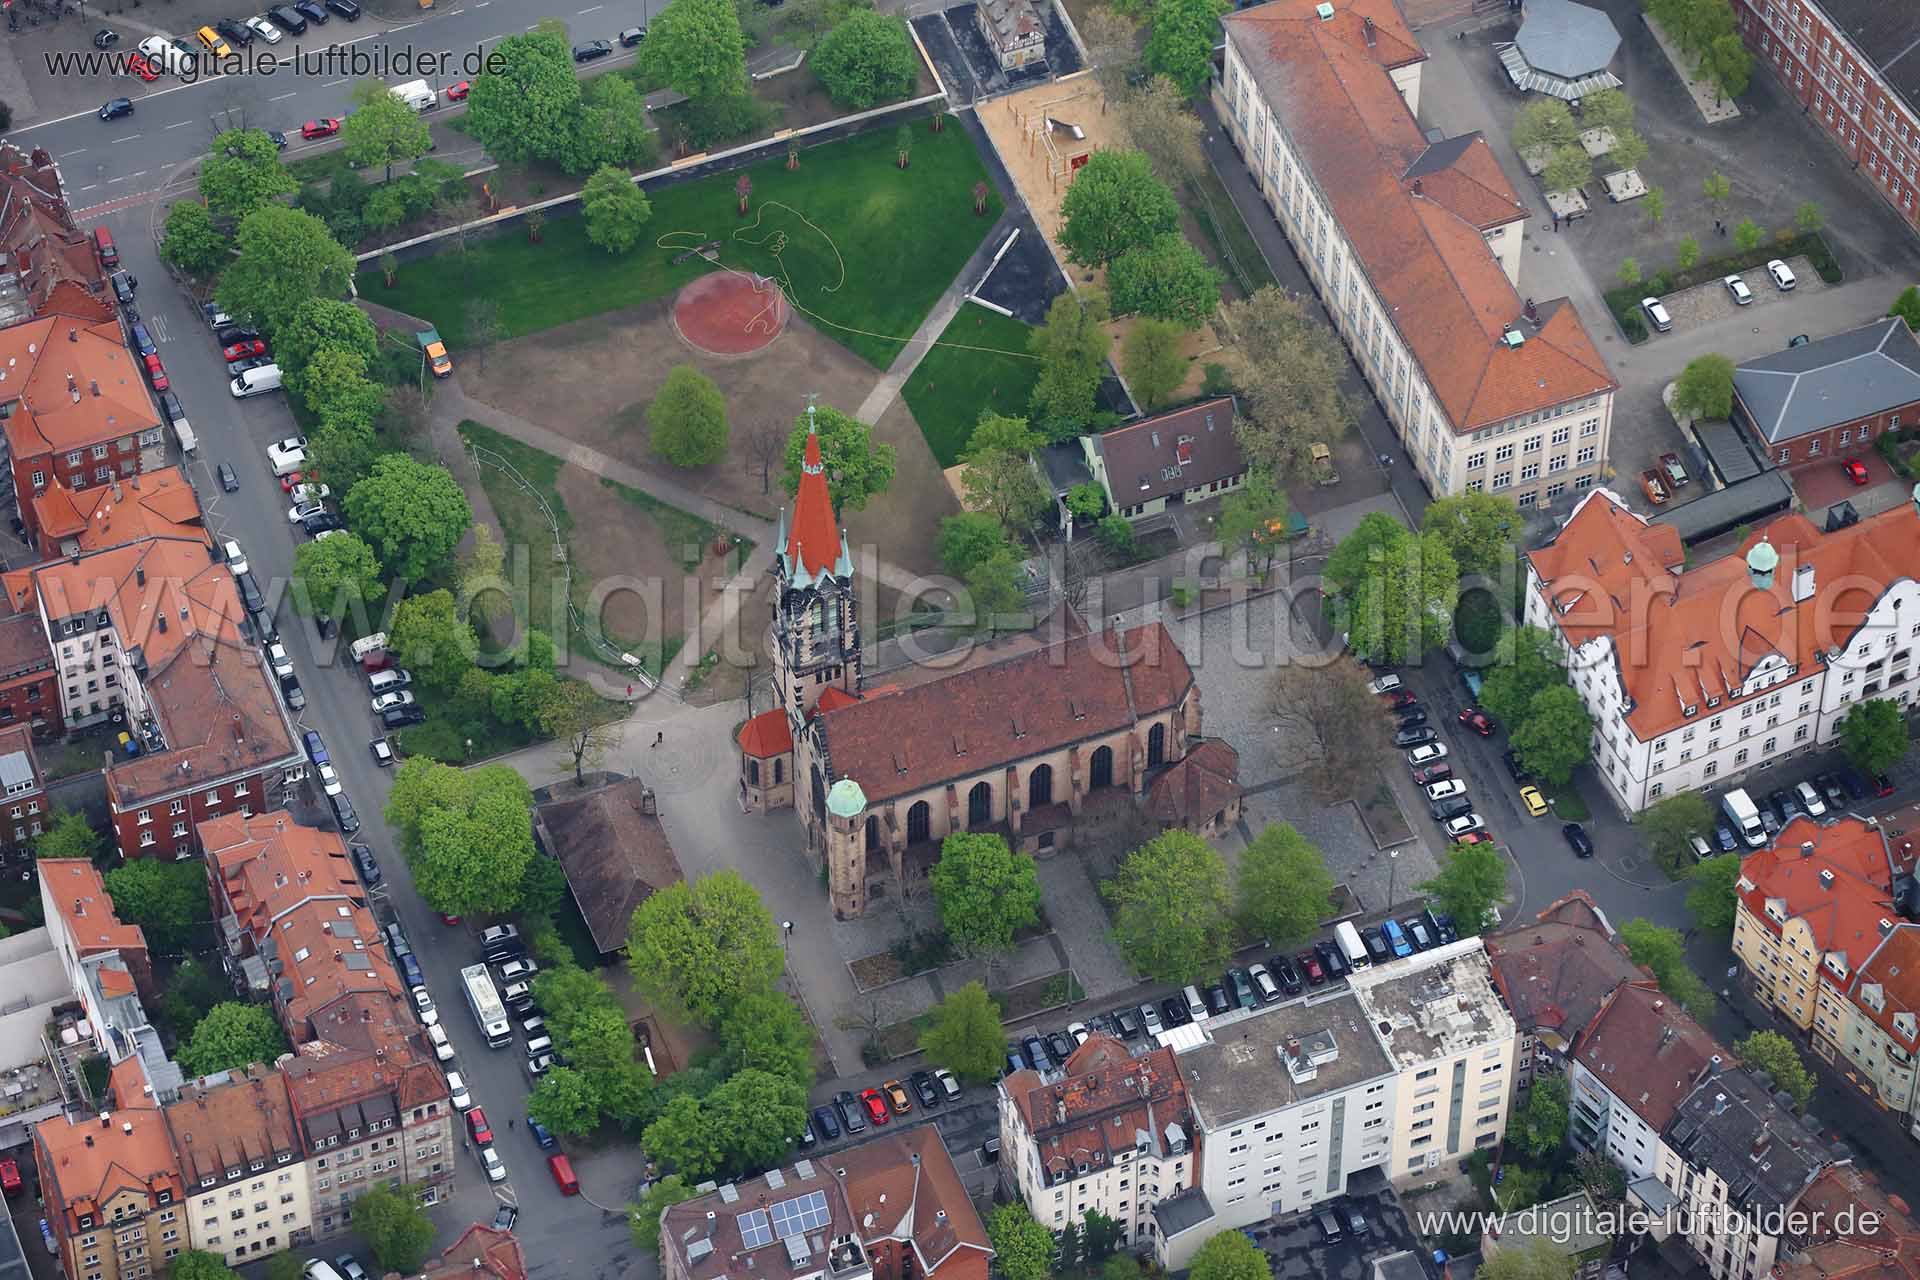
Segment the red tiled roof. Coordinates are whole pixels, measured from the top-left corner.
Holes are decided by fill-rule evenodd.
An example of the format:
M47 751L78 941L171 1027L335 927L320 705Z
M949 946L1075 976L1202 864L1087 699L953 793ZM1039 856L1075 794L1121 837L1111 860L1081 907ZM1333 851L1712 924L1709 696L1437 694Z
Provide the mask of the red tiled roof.
M1768 902L1777 903L1787 920L1805 920L1822 958L1834 954L1848 970L1856 969L1881 942L1880 922L1900 919L1891 901L1892 868L1882 830L1851 816L1825 825L1803 815L1788 823L1771 845L1742 860L1736 892L1757 925L1779 938L1783 927L1766 912ZM1838 987L1848 981L1821 963L1819 969L1822 979Z
M1579 1038L1575 1057L1603 1084L1658 1133L1664 1131L1682 1103L1718 1055L1723 1070L1737 1065L1737 1059L1650 980L1627 983L1615 988Z
M1044 1171L1053 1172L1083 1167L1094 1169L1109 1167L1116 1153L1135 1151L1139 1133L1151 1134L1164 1143L1169 1125L1182 1123L1191 1110L1174 1051L1161 1046L1136 1058L1114 1037L1096 1033L1075 1049L1065 1062L1063 1078L1048 1085L1031 1069L1012 1073L1003 1084L1034 1142ZM1169 1154L1164 1145L1156 1156Z
M140 926L125 924L119 920L100 874L86 859L38 860L36 867L80 956L124 949L144 951L147 944Z
M1870 1019L1911 1054L1920 1046L1920 925L1900 922L1856 973L1847 991L1850 999L1861 1014ZM1878 987L1879 1000L1870 1003L1862 990L1868 986Z
M15 459L25 459L116 439L160 426L142 373L124 342L117 319L93 324L57 317L47 317L0 329L0 404L19 400L23 406L4 420L4 430Z
M1592 1020L1609 994L1622 983L1641 980L1642 974L1626 952L1597 922L1591 925L1543 915L1532 924L1523 923L1484 939L1494 982L1522 1031L1558 1040L1563 1051ZM1566 898L1548 911L1566 911Z
M840 539L817 435L810 429L805 445L799 484L794 499L793 514L784 551L788 565L803 568L810 574L819 574L831 568L839 557Z
M90 1113L78 1118L57 1117L35 1127L35 1151L50 1212L60 1223L63 1238L79 1230L79 1217L96 1216L113 1196L128 1189L144 1197L149 1210L157 1206L157 1194L166 1190L177 1202L182 1190L180 1173L160 1111L149 1101L143 1106L125 1106L98 1119Z
M347 854L344 840L338 833L300 825L283 809L248 817L236 813L203 820L196 828L208 863L214 870L239 927L258 947L268 936L276 921L301 903L315 899L364 906L365 895Z
M37 614L29 612L12 612L0 617L0 676L51 667L52 652L42 623ZM4 605L0 605L0 612L4 612Z
M35 524L44 536L56 542L73 538L82 552L114 547L152 536L208 541L197 499L182 469L174 467L75 492L54 477L45 491L34 496Z
M477 1223L472 1225L441 1254L437 1262L421 1274L420 1280L458 1280L486 1275L496 1280L527 1280L527 1264L521 1247L514 1234Z
M1794 1211L1806 1225L1807 1244L1775 1264L1771 1280L1920 1280L1920 1231L1903 1200L1884 1191L1877 1181L1854 1165L1830 1165L1822 1170L1799 1199Z
M737 742L742 752L749 757L767 759L792 753L793 741L786 711L778 706L752 717L744 724L738 735Z
M226 1083L206 1088L188 1086L179 1100L164 1108L165 1119L187 1179L195 1184L206 1178L222 1178L228 1169L242 1169L256 1161L270 1162L278 1154L300 1155L283 1075L261 1063Z
M1238 753L1221 739L1205 739L1194 744L1185 756L1161 773L1148 788L1147 814L1158 821L1181 824L1208 817L1229 807L1240 798L1241 790L1237 779Z

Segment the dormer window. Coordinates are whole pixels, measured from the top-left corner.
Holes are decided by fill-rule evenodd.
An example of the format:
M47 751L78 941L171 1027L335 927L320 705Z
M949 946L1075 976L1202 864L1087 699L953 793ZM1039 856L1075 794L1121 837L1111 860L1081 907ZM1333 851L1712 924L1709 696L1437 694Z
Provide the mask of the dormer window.
M210 1188L215 1184L216 1178L212 1175L208 1175L202 1178L199 1185L203 1188Z
M1688 705L1683 708L1683 716L1690 718L1696 715L1699 708L1695 705Z

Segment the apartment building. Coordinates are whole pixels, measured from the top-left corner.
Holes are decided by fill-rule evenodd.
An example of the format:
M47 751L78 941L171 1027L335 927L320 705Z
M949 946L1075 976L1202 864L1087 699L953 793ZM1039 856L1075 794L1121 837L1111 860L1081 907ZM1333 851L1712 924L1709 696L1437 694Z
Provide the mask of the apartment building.
M1213 86L1214 102L1229 136L1397 433L1409 460L1434 494L1501 491L1523 508L1564 504L1598 483L1606 459L1616 383L1570 300L1522 298L1519 251L1528 211L1478 133L1432 140L1417 120L1423 51L1393 0L1274 0L1226 15L1222 77Z
M284 809L256 815L229 814L203 821L199 830L208 868L213 916L226 943L225 965L259 995L272 995L284 1023L298 995L300 1021L304 1024L316 1001L311 984L271 981L291 967L298 973L312 958L312 942L324 936L330 943L339 925L343 973L374 975L376 961L388 979L392 968L380 949L378 928L367 914L366 898L339 834L301 825ZM366 959L346 970L345 948ZM385 978L367 987L392 990ZM270 975L269 961L279 962L279 972ZM304 945L309 954L294 958ZM324 948L329 962L334 946Z
M62 1272L70 1280L146 1280L163 1272L174 1257L189 1247L182 1178L160 1110L150 1097L91 1116L63 1116L43 1122L33 1130L33 1148L41 1189Z
M1528 554L1525 622L1555 634L1567 656L1569 678L1595 721L1594 767L1621 810L1632 814L1674 792L1734 783L1758 769L1829 746L1856 701L1878 697L1909 704L1920 632L1920 584L1909 568L1920 561L1920 511L1906 503L1829 533L1796 512L1780 516L1751 534L1734 553L1689 565L1677 530L1635 514L1604 488L1586 496L1547 544Z
M987 1280L993 1248L934 1124L923 1124L882 1133L868 1141L725 1185L663 1210L659 1260L665 1280L893 1280Z
M85 859L56 859L36 861L43 916L71 988L78 995L94 1028L130 1025L141 999L156 996L147 944L142 928L120 921L100 873Z
M33 529L37 537L37 548L42 559L58 559L121 546L151 537L210 542L197 496L182 467L176 466L150 471L92 488L73 489L56 479L34 498Z
M1626 1173L1629 1184L1655 1176L1668 1152L1663 1137L1683 1101L1700 1081L1723 1072L1735 1059L1649 979L1622 984L1612 992L1578 1040L1570 1070L1569 1139L1576 1147L1603 1152Z
M1153 1231L1150 1211L1157 1202L1197 1183L1194 1119L1174 1051L1160 1046L1136 1058L1121 1041L1096 1033L1076 1049L1056 1078L1048 1080L1032 1070L1014 1071L998 1085L1002 1180L1010 1181L1038 1220L1055 1232L1083 1224L1090 1211L1115 1221L1128 1244L1150 1241Z
M307 1166L297 1138L285 1083L277 1068L257 1063L239 1073L195 1082L184 1089L181 1097L164 1109L165 1122L180 1165L187 1201L187 1220L192 1248L223 1254L230 1266L308 1242L311 1238Z
M1403 961L1356 972L1348 981L1362 1013L1361 1025L1372 1028L1396 1075L1393 1132L1386 1172L1398 1183L1419 1179L1474 1151L1495 1146L1504 1132L1512 1086L1517 1026L1494 987L1489 959L1478 937L1442 946Z
M10 611L0 604L0 726L25 725L40 739L59 737L64 731L59 682L51 649L42 622L35 612Z
M1584 891L1576 891L1540 912L1532 923L1521 922L1509 929L1483 938L1495 985L1516 1023L1515 1097L1529 1090L1536 1073L1564 1070L1578 1034L1590 1023L1609 994L1621 984L1644 976L1621 945L1605 915Z
M1824 1167L1798 1201L1807 1228L1774 1269L1774 1280L1895 1280L1920 1274L1920 1230L1904 1200L1887 1192L1874 1177L1850 1164L1835 1164Z
M1877 1102L1899 1117L1911 1136L1920 1138L1920 1089L1916 1083L1915 1056L1920 1050L1920 926L1902 921L1896 925L1858 968L1841 999L1832 998L1825 983L1819 990L1824 1006L1817 1017L1812 1046L1831 1062L1836 1051L1860 1076Z
M89 235L74 220L65 195L63 179L49 152L39 147L27 152L12 143L0 144L0 290L0 327L37 317L62 318L90 324L113 321L115 305Z
M1826 823L1803 816L1787 824L1773 844L1743 859L1737 885L1732 951L1755 998L1775 1008L1797 1028L1809 1032L1817 1023L1830 1044L1838 1042L1844 1017L1839 1008L1856 969L1889 934L1899 917L1892 900L1893 855L1881 827L1850 816Z
M1894 66L1913 46L1912 14L1906 8L1876 0L1732 0L1737 22L1746 44L1803 106L1803 115L1816 122L1878 194L1914 228L1920 229L1915 201L1916 166L1920 151L1920 96L1906 66Z
M46 793L31 733L27 726L0 724L0 847L18 848L27 845L43 833L46 819Z

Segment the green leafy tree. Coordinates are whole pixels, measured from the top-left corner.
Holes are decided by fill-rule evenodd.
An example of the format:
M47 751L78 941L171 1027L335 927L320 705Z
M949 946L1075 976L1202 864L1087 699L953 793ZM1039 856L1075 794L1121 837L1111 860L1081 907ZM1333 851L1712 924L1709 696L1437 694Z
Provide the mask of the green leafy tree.
M1541 176L1542 182L1547 191L1556 193L1572 191L1591 180L1593 171L1592 160L1579 144L1562 145L1554 149Z
M1518 111L1510 137L1516 151L1525 152L1543 148L1549 151L1576 143L1579 131L1566 101L1557 98L1541 97L1531 101Z
M169 1280L239 1280L238 1274L226 1265L223 1255L199 1249L188 1249L174 1258L168 1269Z
M166 263L190 276L204 278L214 275L230 260L229 239L215 224L207 209L197 201L183 200L170 205L164 224L160 255Z
M986 1224L990 1241L995 1252L994 1266L1003 1280L1049 1280L1052 1270L1055 1242L1051 1232L1034 1218L1024 1203L1017 1200L994 1209Z
M418 1272L434 1240L435 1227L422 1206L418 1189L413 1185L384 1183L370 1186L359 1194L352 1203L351 1216L354 1230L364 1241L383 1271L410 1275Z
M1220 16L1231 8L1225 0L1157 0L1152 11L1151 32L1144 51L1144 61L1150 70L1169 79L1188 97L1199 97L1210 79L1213 52L1218 38Z
M1022 607L1026 599L1023 568L1018 555L1009 547L975 564L965 576L966 598L971 605L973 625L976 631L985 632L1020 629L1028 624Z
M1734 1045L1735 1052L1749 1071L1762 1071L1771 1077L1775 1089L1784 1090L1792 1096L1796 1110L1804 1111L1816 1085L1816 1080L1791 1040L1777 1031L1759 1030L1749 1034Z
M568 173L584 173L609 165L629 170L651 168L658 155L657 137L647 114L644 96L633 79L620 75L601 75L587 82L582 91L582 103L578 125L568 139L568 148L558 159ZM530 236L535 236L539 228L530 212L527 222Z
M1648 158L1651 149L1637 131L1626 127L1616 129L1613 144L1608 154L1611 165L1618 171L1635 170Z
M1601 1151L1583 1151L1574 1160L1574 1174L1579 1186L1584 1189L1601 1205L1607 1207L1618 1207L1624 1198L1626 1187L1625 1174Z
M1515 502L1501 494L1474 491L1438 499L1428 506L1423 516L1422 531L1438 538L1448 548L1461 575L1498 575L1513 563L1514 538L1523 525Z
M505 37L490 47L487 70L473 78L463 123L466 130L498 162L517 165L564 155L579 131L582 92L564 33L544 29Z
M183 1068L194 1077L247 1066L254 1063L271 1064L288 1049L288 1041L271 1009L265 1006L230 1001L215 1005L197 1023L189 1040L178 1048L177 1057Z
M1249 573L1263 579L1286 540L1290 507L1286 492L1276 486L1266 471L1250 471L1242 487L1223 499L1215 533L1228 552L1245 552Z
M1676 251L1675 264L1676 271L1682 273L1690 270L1698 263L1701 252L1698 240L1691 234L1682 239Z
M1624 286L1630 287L1639 284L1643 280L1642 270L1636 258L1629 256L1624 258L1616 272L1616 279Z
M1001 1068L1004 1045L1000 1009L977 979L950 993L930 1012L928 1024L920 1038L920 1047L929 1061L946 1067L965 1083L984 1083L993 1080Z
M420 897L434 910L459 915L502 914L516 907L527 864L536 855L532 839L530 791L523 780L508 767L495 765L473 772L472 801L465 809L431 807L420 820L417 846L408 859Z
M914 89L917 73L917 59L903 19L893 14L882 14L873 10L855 9L816 44L810 57L814 72L835 103L860 111L907 96Z
M1225 1230L1211 1237L1194 1256L1189 1275L1191 1280L1268 1280L1272 1273L1272 1265L1264 1251L1243 1232L1236 1230Z
M731 1075L706 1098L707 1109L724 1136L728 1167L738 1173L777 1166L807 1123L807 1096L805 1086L792 1078L750 1068Z
M1246 935L1265 938L1277 946L1290 946L1311 936L1327 913L1334 885L1322 852L1288 822L1267 825L1242 853L1237 876L1240 915Z
M1896 299L1888 313L1889 316L1899 316L1907 322L1910 331L1920 331L1920 287L1908 286Z
M1114 936L1127 960L1141 973L1161 982L1184 982L1223 965L1232 939L1232 899L1227 868L1220 855L1199 837L1176 828L1162 833L1128 855L1102 892L1114 906Z
M1724 214L1727 202L1730 196L1730 182L1722 172L1715 171L1702 180L1702 194L1717 215Z
M353 424L324 424L310 431L308 438L308 453L314 471L324 477L338 500L343 501L356 485L369 474L380 452L372 429Z
M1490 1191L1497 1210L1502 1213L1514 1213L1541 1203L1545 1198L1552 1174L1548 1169L1530 1167L1516 1163L1509 1163L1503 1166L1505 1173L1502 1183Z
M443 466L421 463L404 454L388 454L377 459L370 475L355 486L344 504L351 527L375 548L382 564L408 582L418 582L447 563L472 520L472 511L458 482Z
M615 255L629 253L639 242L652 212L645 194L624 169L608 166L598 170L589 177L582 191L581 204L587 240ZM711 0L695 0L703 5ZM675 0L676 5L690 0Z
M604 980L598 974L571 963L563 963L541 971L534 979L534 995L539 1006L544 1010L549 1032L558 1039L572 1040L575 1023L591 1014L605 1010L620 1011L618 999Z
M1051 495L1041 484L1033 466L1031 454L1044 440L1025 420L983 411L965 450L960 456L962 485L968 510L985 513L998 520L1007 532L1017 535L1030 531L1052 504Z
M1418 887L1431 895L1453 920L1461 937L1480 934L1490 918L1491 909L1505 897L1507 868L1504 856L1494 844L1481 843L1471 845L1453 844L1442 858L1436 875Z
M1516 726L1524 719L1536 695L1548 689L1567 685L1567 676L1558 641L1550 632L1538 627L1527 626L1503 630L1496 647L1496 663L1485 674L1480 697L1480 705L1495 718Z
M80 859L95 860L105 849L104 839L90 825L84 813L74 810L55 809L50 816L43 833L33 843L33 854L38 859Z
M270 203L246 215L236 233L237 254L221 275L217 293L219 305L235 317L258 326L274 340L302 303L314 297L340 297L347 294L355 260L334 238L323 221L305 211Z
M283 1251L272 1255L267 1259L265 1268L266 1280L301 1280L303 1273L303 1263L299 1257L290 1251Z
M1138 558L1137 534L1131 521L1117 512L1111 512L1100 520L1096 528L1096 534L1102 545L1120 565L1128 564Z
M1687 965L1682 937L1677 930L1656 925L1642 918L1627 920L1619 929L1619 937L1634 962L1647 968L1653 975L1664 993L1674 999L1696 1016L1705 1016L1712 1004L1712 997L1705 985Z
M711 465L725 457L729 436L725 399L717 385L690 364L680 364L671 369L647 410L651 448L677 467L688 468Z
M1186 379L1188 362L1183 350L1184 340L1180 326L1168 320L1144 318L1135 322L1123 340L1120 363L1130 389L1147 411L1157 410L1165 405Z
M1413 534L1389 516L1370 512L1330 555L1323 575L1336 592L1353 652L1374 655L1395 663L1408 662L1447 642L1458 593L1458 568L1446 543L1434 533Z
M1137 314L1178 325L1182 329L1194 329L1206 322L1218 306L1223 277L1188 240L1177 231L1163 232L1145 244L1125 249L1110 265L1107 280L1113 310L1120 315Z
M298 612L338 617L360 606L374 605L386 598L382 570L371 548L357 534L342 532L330 537L305 543L296 548L295 579L302 589L292 591L292 600Z
M1103 326L1109 315L1106 295L1092 290L1081 292L1070 290L1053 299L1045 322L1028 340L1042 367L1031 398L1032 417L1051 441L1060 442L1078 437L1092 418L1112 338Z
M1751 82L1752 68L1752 57L1739 36L1729 33L1716 38L1709 47L1701 67L1712 80L1721 94L1735 99L1745 93Z
M1548 783L1557 786L1569 783L1574 769L1591 759L1593 721L1577 691L1570 686L1562 685L1539 691L1529 702L1524 720L1510 730L1509 739L1512 749L1524 765Z
M657 1005L712 1028L744 996L769 989L783 967L783 955L772 918L753 886L736 872L728 869L689 882L682 881L654 893L635 911L629 930L629 967L636 985Z
M1733 364L1729 358L1718 354L1708 354L1696 358L1687 364L1673 385L1672 408L1677 414L1712 420L1725 419L1730 415L1733 389Z
M210 214L221 219L239 219L298 189L298 182L281 162L279 149L263 129L233 129L218 134L200 166L197 186Z
M1642 199L1642 209L1646 216L1649 230L1657 228L1663 219L1666 211L1666 203L1663 189L1657 186L1649 187Z
M683 1176L696 1182L704 1180L720 1168L726 1154L719 1128L701 1098L688 1094L681 1094L670 1099L655 1120L645 1128L643 1140L645 1149L657 1159L665 1162Z
M790 497L797 492L802 471L806 440L810 423L817 432L822 460L836 515L864 509L871 498L886 490L895 476L896 452L890 443L873 440L868 424L824 404L816 408L812 416L802 412L788 438L782 486Z
M1535 1079L1525 1104L1517 1107L1510 1113L1505 1140L1534 1161L1545 1161L1558 1150L1567 1138L1569 1118L1570 1089L1565 1075L1541 1075Z
M160 1012L182 1042L190 1038L192 1028L215 1006L233 995L230 984L200 961L189 957L175 967L173 974L160 998Z
M572 1137L584 1137L593 1132L599 1121L599 1102L586 1075L568 1066L553 1066L544 1076L528 1098L527 1109L529 1117L557 1135Z
M1034 858L1013 852L1002 835L984 832L956 832L944 838L940 858L929 873L929 881L949 938L965 955L992 958L1011 952L1016 932L1039 921L1041 897Z
M722 98L746 92L746 41L733 5L725 0L674 0L651 18L646 41L641 47L640 69L648 77L694 99Z
M1107 507L1105 492L1097 482L1090 481L1074 484L1065 497L1065 505L1077 523L1084 524L1098 521L1105 512Z
M1090 1268L1098 1267L1112 1256L1125 1239L1127 1233L1116 1220L1095 1209L1089 1209L1084 1213L1082 1238L1084 1263Z
M1906 755L1910 742L1899 706L1886 698L1870 698L1854 704L1839 723L1843 748L1853 766L1871 774L1882 774Z
M699 1193L678 1174L670 1174L647 1185L638 1201L629 1206L630 1235L634 1246L651 1252L659 1247L662 1216L668 1208L694 1198Z
M409 104L401 100L379 79L368 79L355 85L353 91L354 108L340 128L345 154L350 164L361 167L383 166L385 182L392 183L394 163L415 159L427 153L433 144L426 119Z
M569 890L565 874L558 861L552 857L538 856L531 860L522 876L518 909L522 916L530 920L548 921L566 900Z
M1690 836L1710 833L1713 825L1713 809L1706 797L1697 791L1681 791L1660 800L1644 809L1632 820L1642 838L1659 863L1670 871L1677 869L1691 852Z
M470 671L479 646L471 625L457 610L451 593L443 589L423 595L410 595L396 607L393 620L388 629L388 651L427 688L440 692L452 691L466 672Z
M378 336L371 319L365 311L346 300L332 297L313 297L298 303L275 338L275 358L285 370L301 370L310 364L321 351L330 348L357 354L365 366L371 366L377 355Z
M151 944L164 951L183 950L192 944L195 926L211 918L203 867L197 862L164 862L154 858L136 858L104 873L105 887L121 920L144 929Z
M1058 1233L1056 1248L1056 1264L1061 1274L1070 1275L1081 1272L1083 1261L1082 1239L1078 1224L1069 1220Z
M1100 1280L1141 1280L1144 1273L1138 1260L1130 1253L1118 1252L1107 1258L1098 1271Z
M1503 1243L1497 1251L1484 1255L1473 1280L1573 1280L1576 1268L1576 1259L1543 1238L1532 1238L1520 1243ZM1509 1194L1501 1194L1501 1202L1511 1211L1524 1206L1511 1205ZM1499 1191L1505 1193L1510 1190L1503 1184Z
M937 544L942 564L948 573L963 578L976 565L1006 550L1009 546L1006 531L998 517L985 512L967 511L942 519Z
M1604 88L1581 97L1581 123L1588 127L1612 129L1616 132L1632 127L1634 119L1634 106L1628 95L1616 88Z
M1096 150L1075 175L1061 203L1063 226L1058 236L1071 261L1093 267L1110 263L1132 248L1147 246L1166 233L1178 234L1179 206L1171 190L1155 177L1148 157L1138 150ZM1215 0L1199 0L1210 6Z
M1726 853L1706 858L1689 870L1690 887L1686 900L1687 908L1702 929L1729 931L1734 923L1736 898L1735 889L1740 876L1740 854Z
M1736 249L1743 254L1750 253L1759 246L1765 237L1764 229L1750 217L1744 219L1732 229L1732 238Z
M287 382L288 390L298 396L315 417L332 427L356 430L371 430L385 398L382 388L368 376L369 363L361 353L327 345L316 352L308 363L289 372Z
M724 1016L716 1029L725 1068L730 1075L750 1068L793 1079L809 1088L816 1074L815 1034L795 1001L778 991L770 990L743 995Z

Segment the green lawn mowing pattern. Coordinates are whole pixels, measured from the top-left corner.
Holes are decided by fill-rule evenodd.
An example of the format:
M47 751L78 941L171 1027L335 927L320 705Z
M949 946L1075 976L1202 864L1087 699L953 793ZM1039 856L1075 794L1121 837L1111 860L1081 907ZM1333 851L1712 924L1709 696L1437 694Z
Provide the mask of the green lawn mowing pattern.
M1032 326L968 301L960 310L905 384L901 393L941 468L957 464L983 411L1024 418L1040 371L1039 362L1027 354ZM998 355L992 351L1017 352L1021 355ZM984 347L993 351L968 350L963 347Z
M653 213L638 248L618 258L588 242L579 216L553 217L536 245L517 226L470 246L463 261L451 254L402 264L390 290L376 265L359 276L361 295L433 322L452 348L466 346L466 301L477 296L497 301L503 337L515 337L669 295L713 266L695 255L677 264L673 260L704 240L721 240L721 265L787 279L792 302L824 332L881 370L888 366L998 218L1002 205L991 191L985 215L974 215L972 190L986 175L980 156L962 128L932 132L925 118L915 122L910 168L898 169L893 125L802 151L800 168L789 172L781 155L754 166L689 182L665 182L647 190ZM743 171L752 180L751 213L739 217L734 185Z

